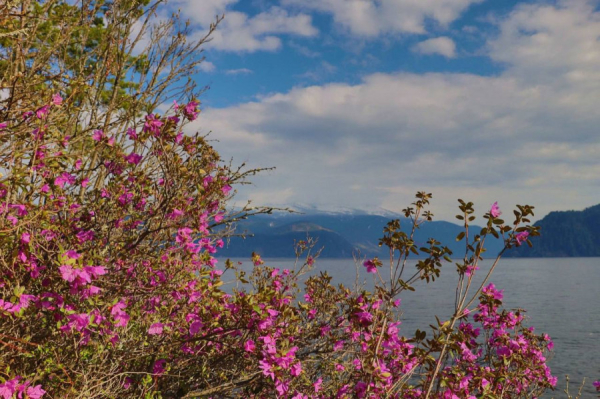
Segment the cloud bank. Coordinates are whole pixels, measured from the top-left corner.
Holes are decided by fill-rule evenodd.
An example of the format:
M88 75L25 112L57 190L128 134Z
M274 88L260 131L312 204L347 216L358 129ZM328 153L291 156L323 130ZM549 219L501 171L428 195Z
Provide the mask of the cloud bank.
M287 10L277 6L271 6L261 13L251 16L246 13L230 9L240 0L204 0L200 2L195 0L174 0L169 3L171 8L181 10L184 17L189 19L198 30L196 39L203 37L211 23L215 22L216 16L226 15L218 30L211 36L211 40L206 47L222 51L239 52L274 51L280 49L282 45L280 35L292 35L300 37L314 37L319 33L317 28L313 26L311 16L304 13L291 13Z
M421 34L426 32L425 24L428 18L445 27L455 20L472 4L480 3L484 0L391 0L370 1L360 0L282 0L283 4L298 7L303 10L310 10L330 14L337 25L354 35L369 37L374 37L382 34L395 33L402 33Z
M271 94L255 101L223 109L208 109L192 129L215 132L213 137L222 141L216 145L224 156L255 166L277 166L277 170L257 179L255 188L241 193L241 198L260 198L270 205L284 205L294 202L318 204L325 208L340 204L362 208L382 207L398 211L411 202L415 191L423 189L434 193L434 211L447 220L453 219L456 198L461 197L480 203L482 212L497 199L505 209L517 202L536 205L541 216L551 210L581 208L600 202L600 143L598 129L600 121L597 105L600 101L600 73L597 67L600 56L600 14L581 1L566 5L527 5L518 7L498 23L499 34L487 42L488 57L505 65L504 72L496 76L452 73L378 73L365 76L359 84L333 83L294 89L288 92ZM324 1L331 6L336 1Z

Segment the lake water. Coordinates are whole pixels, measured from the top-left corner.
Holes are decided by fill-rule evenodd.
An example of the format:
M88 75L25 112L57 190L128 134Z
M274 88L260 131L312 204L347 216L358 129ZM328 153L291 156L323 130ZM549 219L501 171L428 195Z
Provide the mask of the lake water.
M521 259L503 259L496 269L490 281L504 291L504 305L507 309L522 308L527 310L527 326L535 326L536 332L549 334L555 345L549 364L553 374L558 377L557 391L548 393L544 398L564 398L565 374L570 375L570 390L574 397L584 376L586 380L582 398L596 398L592 382L600 379L600 258L525 258ZM430 284L419 282L415 284L416 292L405 292L401 295L403 316L402 331L412 336L417 328L424 330L431 324L435 324L434 314L442 320L449 319L453 312L457 275L453 264L447 264L442 270L441 278ZM333 278L333 282L352 287L356 278L356 268L353 260L319 259L310 274L317 274L321 271L327 271ZM273 267L292 268L294 261L290 259L267 259L266 264ZM476 275L475 282L481 282L491 265L491 261L484 261ZM360 278L367 281L367 288L372 285L372 275L368 275L360 266ZM242 260L246 269L251 267L250 261Z

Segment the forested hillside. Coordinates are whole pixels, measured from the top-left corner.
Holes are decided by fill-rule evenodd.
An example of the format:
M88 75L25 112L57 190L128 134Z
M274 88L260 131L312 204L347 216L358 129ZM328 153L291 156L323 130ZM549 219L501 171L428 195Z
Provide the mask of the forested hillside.
M506 253L512 257L591 257L600 256L600 204L581 211L559 211L550 213L535 224L541 227L541 236L532 238L533 248L522 246Z

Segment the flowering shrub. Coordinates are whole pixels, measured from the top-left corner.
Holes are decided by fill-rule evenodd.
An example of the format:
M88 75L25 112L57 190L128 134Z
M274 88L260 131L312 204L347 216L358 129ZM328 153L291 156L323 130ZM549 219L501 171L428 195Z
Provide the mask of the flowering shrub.
M19 145L20 152L4 152L11 166L0 188L3 273L0 282L0 321L6 379L0 391L8 398L24 393L33 399L51 391L54 396L205 396L210 394L261 397L266 394L281 397L408 397L491 394L513 397L540 391L556 383L545 364L544 352L552 341L522 327L523 316L498 309L503 295L490 284L483 288L473 319L483 330L470 325L463 299L453 320L440 324L429 341L422 335L409 339L399 334L398 295L417 279L434 280L451 251L432 240L429 247L417 250L411 237L400 230L399 221L390 222L381 243L391 247L390 269L394 278L385 283L378 272L384 263L377 259L364 261L368 271L379 275L382 283L373 294L330 285L330 276L311 277L305 284L303 301L298 301L298 274L315 261L309 256L300 271L269 268L254 254L255 269L250 278L252 289L222 291L222 272L214 255L224 242L211 233L211 225L223 221L225 200L238 176L219 164L219 157L201 136L183 136L179 124L197 117L198 103L193 100L167 117L152 113L119 135L94 128L71 139L60 134L61 97L54 95L47 105L3 123L2 138L7 149ZM506 229L501 221L488 214L488 226L470 257L458 271L469 287L485 237L499 223L501 233L508 233L507 247L520 244L518 229ZM428 254L408 281L401 280L409 252ZM420 192L415 210L407 208L406 215L414 219L413 233L430 196Z
M228 168L203 135L182 134L185 124L198 118L200 110L194 86L185 86L173 106L164 91L189 74L201 59L193 58L200 44L185 43L185 30L174 20L151 31L147 53L134 56L133 26L146 26L160 2L136 1L91 2L83 9L58 0L30 4L20 30L0 36L0 76L9 96L0 102L0 281L0 398L80 397L157 397L412 398L533 397L557 383L544 361L553 344L549 337L525 326L522 313L501 309L502 293L488 281L504 251L528 242L528 236L539 234L526 218L534 213L529 205L517 208L512 226L502 221L497 203L486 214L486 227L476 235L469 234L474 204L459 201L465 231L456 239L465 240L465 257L456 264L459 281L454 315L447 321L439 321L429 334L419 330L414 337L400 333L400 296L418 281L435 281L452 252L433 239L420 248L413 239L416 228L433 217L426 209L432 195L418 192L415 203L403 212L412 221L407 233L396 219L385 227L381 244L390 248L390 260L366 259L363 266L377 280L373 292L335 285L326 273L303 280L299 278L317 259L310 243L300 243L296 253L303 260L295 270L282 270L268 266L254 253L254 269L248 276L229 261L218 263L217 254L228 231L214 227L269 209L246 209L234 214L225 207L234 187L256 171ZM504 237L505 247L480 286L471 286L489 234ZM3 27L17 26L10 6L1 6ZM236 286L224 288L224 273L235 273ZM406 265L410 256L420 257L414 269ZM383 277L383 268L389 268L389 277Z

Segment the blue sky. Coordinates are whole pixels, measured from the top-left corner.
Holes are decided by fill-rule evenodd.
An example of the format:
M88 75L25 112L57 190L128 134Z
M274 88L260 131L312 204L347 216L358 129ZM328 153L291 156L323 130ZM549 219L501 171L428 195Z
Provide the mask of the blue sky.
M427 30L421 34L383 32L379 35L353 35L335 22L331 13L310 12L311 24L318 31L316 35L282 34L277 36L282 44L275 50L262 51L251 48L235 51L213 51L207 54L210 65L215 67L208 77L207 84L215 89L205 97L205 104L214 107L225 107L252 100L257 96L277 92L283 92L299 86L303 87L330 82L359 83L362 76L378 72L391 73L401 71L420 73L431 72L469 72L487 75L499 73L502 67L485 56L482 47L485 43L485 36L493 34L495 28L488 19L504 15L518 2L512 0L497 2L493 8L491 1L475 3L456 19L444 26L432 18L423 21ZM440 36L449 37L457 45L456 55L449 57L438 53L426 54L415 52L414 47L420 42ZM237 1L225 10L245 13L251 18L262 12L268 12L270 6L282 6L280 2ZM291 7L290 11L302 12L301 8ZM198 76L205 81L207 76Z
M507 211L517 203L536 205L540 217L552 210L582 209L600 202L600 111L600 15L597 1L580 0L548 1L475 0L173 0L170 4L181 8L200 36L216 14L226 14L211 42L205 48L206 60L195 78L199 85L211 87L203 96L203 115L189 130L210 131L223 157L255 167L277 166L276 170L253 179L255 184L238 192L238 204L252 198L255 204L283 206L303 204L325 209L402 210L418 189L434 192L433 210L440 219L452 220L457 197L474 201L483 213L496 200Z

